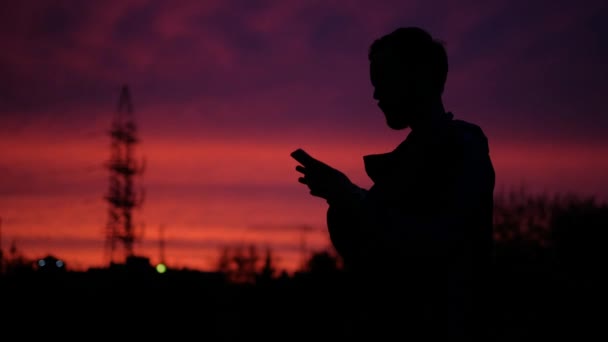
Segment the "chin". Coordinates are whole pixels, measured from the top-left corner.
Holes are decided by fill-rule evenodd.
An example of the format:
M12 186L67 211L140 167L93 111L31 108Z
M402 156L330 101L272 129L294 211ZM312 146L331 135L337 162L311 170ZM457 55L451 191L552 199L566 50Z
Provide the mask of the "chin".
M392 117L388 115L386 115L386 122L388 127L394 130L401 130L405 129L409 127L409 122L403 118L401 117Z
M388 123L389 128L390 128L394 130L403 130L408 128L410 126L407 124L400 124Z

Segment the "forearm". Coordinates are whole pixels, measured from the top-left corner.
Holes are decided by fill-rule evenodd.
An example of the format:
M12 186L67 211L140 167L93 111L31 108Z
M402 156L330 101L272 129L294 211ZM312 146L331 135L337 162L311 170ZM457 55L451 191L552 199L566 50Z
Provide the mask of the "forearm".
M365 200L368 192L368 190L364 189L353 183L350 183L349 185L331 197L326 198L327 202L330 206L334 206L347 209L357 208L360 207Z
M335 198L328 201L329 207L327 213L327 221L328 229L331 241L334 247L345 260L350 259L360 254L357 250L361 249L362 239L361 235L365 219L365 197L368 191L355 185L353 185L348 194L340 198Z

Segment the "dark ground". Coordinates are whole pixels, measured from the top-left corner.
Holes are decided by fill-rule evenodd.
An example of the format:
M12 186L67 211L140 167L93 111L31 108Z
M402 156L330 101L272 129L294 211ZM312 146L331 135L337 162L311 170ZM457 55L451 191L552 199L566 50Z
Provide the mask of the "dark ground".
M24 339L31 334L65 337L71 335L88 340L104 336L120 339L130 336L144 338L170 337L175 340L189 339L198 340L305 340L344 336L350 329L349 315L354 309L348 305L351 294L346 291L344 274L338 271L330 273L301 273L294 276L263 281L253 284L230 284L218 273L170 270L166 273L111 271L107 269L85 272L71 272L57 273L29 272L0 278L3 317L2 328L4 335L16 333ZM543 341L571 336L580 340L583 336L601 331L606 322L597 298L606 289L598 287L599 281L584 281L584 277L574 278L536 262L510 259L509 264L497 264L494 286L494 311L487 313L493 317L493 329L497 341L517 341L528 340Z

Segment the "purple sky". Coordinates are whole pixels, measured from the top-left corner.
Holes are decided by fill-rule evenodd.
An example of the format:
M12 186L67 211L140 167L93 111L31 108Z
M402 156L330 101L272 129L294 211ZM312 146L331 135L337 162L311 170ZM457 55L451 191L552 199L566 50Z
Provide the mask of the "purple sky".
M141 151L151 162L145 183L151 194L145 218L152 226L169 221L189 233L203 227L245 227L258 224L313 225L322 227L324 207L297 184L289 153L298 146L343 170L362 185L370 185L363 171L361 155L391 150L408 132L389 131L372 97L366 51L373 40L401 26L421 26L446 44L451 66L444 99L446 107L458 118L479 124L489 136L499 187L515 186L523 182L541 190L574 191L608 197L608 118L602 104L608 92L608 5L601 1L451 1L117 1L15 1L5 4L0 14L0 129L0 215L4 215L7 234L32 242L31 251L49 236L48 227L84 225L74 241L94 241L105 218L103 195L107 178L100 166L109 152L106 134L123 82L130 85L143 143ZM221 236L205 237L204 241L221 241ZM292 250L296 250L298 241L292 238ZM324 237L317 238L317 246L325 243Z

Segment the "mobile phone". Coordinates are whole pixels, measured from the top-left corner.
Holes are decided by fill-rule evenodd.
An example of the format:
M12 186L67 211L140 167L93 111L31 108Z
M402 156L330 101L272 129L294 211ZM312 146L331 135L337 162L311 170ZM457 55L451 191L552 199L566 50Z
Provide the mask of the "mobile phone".
M313 162L317 160L311 156L305 151L303 149L299 148L290 154L292 158L304 165L311 164L309 163Z

